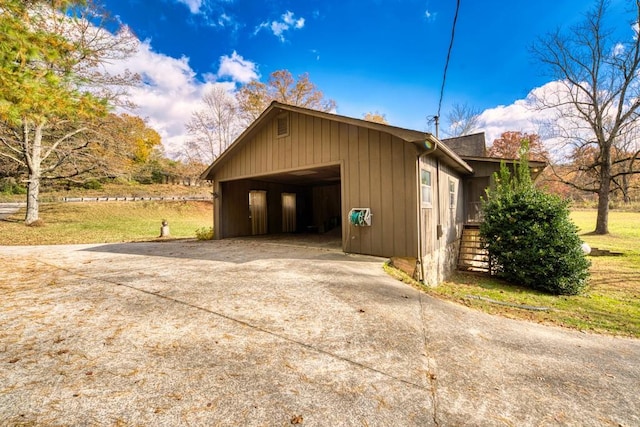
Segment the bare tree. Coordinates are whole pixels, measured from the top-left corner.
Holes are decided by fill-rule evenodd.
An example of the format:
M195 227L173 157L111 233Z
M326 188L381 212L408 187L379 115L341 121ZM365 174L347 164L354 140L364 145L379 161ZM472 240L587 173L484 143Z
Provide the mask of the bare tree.
M556 82L553 90L540 91L536 99L538 107L547 111L551 119L545 123L547 134L557 142L553 155L564 163L575 165L576 173L589 177L584 184L579 181L564 181L576 188L597 194L599 206L594 234L608 234L609 198L616 181L640 172L637 149L629 151L622 148L637 131L637 121L640 109L640 41L637 24L640 19L640 1L635 1L631 9L632 13L628 22L629 33L626 40L616 40L614 30L606 26L608 0L598 0L592 10L586 14L583 22L566 32L557 31L539 40L532 48L533 54L545 65ZM615 168L616 163L627 164L627 168ZM577 174L563 174L573 177Z
M241 128L238 113L238 107L235 98L221 86L214 86L203 95L203 108L195 111L186 126L189 136L184 153L187 161L205 164L210 164L230 145L240 132Z
M454 104L451 110L447 115L447 119L448 125L447 129L444 133L449 137L457 137L471 134L479 130L479 122L480 110L470 106L466 103L462 104Z

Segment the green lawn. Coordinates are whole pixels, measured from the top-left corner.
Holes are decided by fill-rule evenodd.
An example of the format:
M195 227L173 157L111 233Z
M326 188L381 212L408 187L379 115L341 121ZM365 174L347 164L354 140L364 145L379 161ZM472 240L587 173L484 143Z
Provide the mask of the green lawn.
M102 243L153 240L159 236L162 219L167 219L172 238L195 238L195 231L199 228L212 226L212 202L181 201L177 202L140 201L133 202L50 203L41 205L40 216L44 226L28 227L23 224L25 209L0 222L0 245L72 244L77 243Z
M640 213L612 211L610 215L610 236L596 236L587 234L595 227L596 210L576 210L570 215L579 228L582 239L591 246L623 253L623 256L611 256L589 257L592 263L590 283L585 292L577 296L554 296L512 285L493 278L463 273L457 273L447 282L435 288L428 289L429 293L495 314L585 330L618 335L640 337ZM549 311L534 311L510 306L524 305L549 308Z

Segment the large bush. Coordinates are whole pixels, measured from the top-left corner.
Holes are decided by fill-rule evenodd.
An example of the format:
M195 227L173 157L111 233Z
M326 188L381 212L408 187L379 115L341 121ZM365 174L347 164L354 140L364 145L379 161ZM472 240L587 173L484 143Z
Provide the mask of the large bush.
M493 270L499 276L512 283L557 294L573 295L581 292L587 284L589 263L581 249L581 241L578 236L576 227L569 218L568 201L534 188L530 178L526 156L524 156L512 175L503 163L500 173L495 176L496 185L494 189L488 192L488 196L483 205L484 221L481 225L480 232L488 247Z

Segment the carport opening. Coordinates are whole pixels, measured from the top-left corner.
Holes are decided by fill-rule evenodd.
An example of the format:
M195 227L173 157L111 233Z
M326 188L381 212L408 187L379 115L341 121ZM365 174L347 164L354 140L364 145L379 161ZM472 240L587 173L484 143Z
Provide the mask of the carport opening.
M221 183L222 195L221 200L220 237L265 236L279 240L290 239L301 241L320 242L324 245L342 247L342 206L340 165L334 165L325 167L300 170Z

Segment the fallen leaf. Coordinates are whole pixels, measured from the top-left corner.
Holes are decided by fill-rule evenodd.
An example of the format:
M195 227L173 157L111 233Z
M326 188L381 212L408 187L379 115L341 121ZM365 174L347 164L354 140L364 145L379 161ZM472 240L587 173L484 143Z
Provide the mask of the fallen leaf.
M291 424L302 424L303 420L303 417L300 415L295 415L291 420Z

